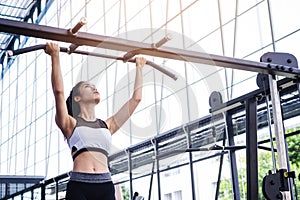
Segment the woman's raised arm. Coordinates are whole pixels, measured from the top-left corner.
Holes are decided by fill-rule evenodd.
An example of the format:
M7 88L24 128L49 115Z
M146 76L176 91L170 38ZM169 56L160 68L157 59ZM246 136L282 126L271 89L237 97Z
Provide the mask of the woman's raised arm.
M137 57L136 60L136 74L134 86L134 91L132 97L122 106L118 112L111 117L106 120L106 122L111 133L112 134L116 132L130 117L140 102L142 98L143 77L142 70L142 69L146 62L146 59L142 57Z
M52 67L51 76L51 80L53 92L55 98L55 102L56 112L55 119L56 123L66 138L69 138L72 133L73 128L75 125L75 119L68 115L67 107L65 102L64 87L62 75L60 65L60 49L58 45L58 44L53 43L50 42L46 43L46 47L45 52L51 56Z

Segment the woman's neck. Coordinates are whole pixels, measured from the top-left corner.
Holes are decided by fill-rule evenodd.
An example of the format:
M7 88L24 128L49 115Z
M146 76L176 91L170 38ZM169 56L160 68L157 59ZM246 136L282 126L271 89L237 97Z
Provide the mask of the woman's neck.
M95 110L94 106L90 107L81 107L81 111L79 115L78 116L88 121L94 121L96 118L95 114Z

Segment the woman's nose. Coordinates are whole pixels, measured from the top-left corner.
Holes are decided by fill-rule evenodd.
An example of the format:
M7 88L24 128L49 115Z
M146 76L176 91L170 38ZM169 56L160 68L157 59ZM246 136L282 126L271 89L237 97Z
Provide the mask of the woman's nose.
M91 89L93 90L97 90L97 88L93 85L91 85Z
M98 91L96 87L92 87L94 88L92 89L94 92L98 92Z

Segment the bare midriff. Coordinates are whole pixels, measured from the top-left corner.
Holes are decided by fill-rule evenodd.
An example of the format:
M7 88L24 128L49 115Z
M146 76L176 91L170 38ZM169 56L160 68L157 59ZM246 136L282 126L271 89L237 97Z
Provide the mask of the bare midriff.
M75 172L94 173L105 173L109 172L109 170L107 164L107 158L104 154L100 152L91 151L88 151L80 153L76 158L75 158L73 166L73 171Z

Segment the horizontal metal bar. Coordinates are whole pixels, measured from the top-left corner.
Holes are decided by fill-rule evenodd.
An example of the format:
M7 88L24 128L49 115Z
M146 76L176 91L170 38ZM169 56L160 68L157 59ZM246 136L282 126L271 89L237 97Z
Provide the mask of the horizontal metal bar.
M94 34L82 32L78 32L74 35L69 34L69 30L65 29L41 25L34 24L1 18L0 21L1 32L3 32L33 37L69 43L73 43L79 45L83 45L97 47L101 46L101 48L110 49L128 52L139 48L141 43L135 41L131 41L123 39L116 38ZM141 46L144 48L148 48L150 47L149 43Z
M9 33L34 37L71 43L89 46L98 47L120 51L129 52L134 50L141 54L184 61L199 63L228 68L243 70L267 74L283 76L295 79L298 79L300 75L300 70L297 68L293 68L288 66L259 62L249 61L240 59L216 55L182 49L167 47L162 47L158 49L154 48L150 44L118 38L82 32L78 32L75 37L69 34L67 29L56 28L42 25L33 24L6 19L0 19L0 23L1 31Z
M214 114L214 115L230 111L231 112L238 112L245 109L244 108L245 104L244 104L247 99L255 97L259 98L258 102L262 101L265 102L264 96L270 94L270 90L268 89L259 88L259 89L253 91L244 95L238 97L229 101L228 101L216 106L209 109L209 112ZM297 90L293 87L296 87L295 82L295 81L291 79L285 78L286 79L282 79L277 82L278 88L282 88L279 90L280 95L285 95L288 93L292 93L293 90ZM287 88L292 88L292 89L285 91L284 89Z
M22 54L33 51L45 49L46 45L41 44L41 45L32 46L30 47L26 47L22 49L14 50L15 51L11 50L7 51L8 56L14 56ZM110 55L97 53L84 51L78 50L74 50L72 53L84 55L99 57L112 59L117 60L122 60L123 62L123 57L114 56ZM169 71L157 64L151 61L147 60L146 63L148 65L163 73L168 76L174 80L177 80L177 75ZM60 46L60 50L61 52L70 53L70 52L69 48L61 47ZM134 58L130 59L127 62L135 63L136 62Z

